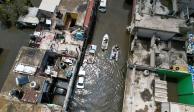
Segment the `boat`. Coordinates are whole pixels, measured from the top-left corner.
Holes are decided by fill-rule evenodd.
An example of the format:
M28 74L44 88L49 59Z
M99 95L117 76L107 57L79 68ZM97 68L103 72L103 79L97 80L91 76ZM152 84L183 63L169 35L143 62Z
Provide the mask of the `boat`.
M105 34L102 41L101 49L103 50L107 50L108 48L109 39L109 35L107 34Z
M120 48L116 45L115 44L112 48L110 56L110 60L113 60L118 61L119 49Z

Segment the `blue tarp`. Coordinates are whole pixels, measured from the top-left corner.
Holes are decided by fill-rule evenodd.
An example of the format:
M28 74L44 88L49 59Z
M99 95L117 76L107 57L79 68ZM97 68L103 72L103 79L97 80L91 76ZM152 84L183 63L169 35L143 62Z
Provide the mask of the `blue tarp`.
M82 32L78 32L75 34L75 38L78 40L84 40L84 33Z
M27 83L29 83L29 79L28 76L18 76L16 79L16 84L19 85L23 85Z

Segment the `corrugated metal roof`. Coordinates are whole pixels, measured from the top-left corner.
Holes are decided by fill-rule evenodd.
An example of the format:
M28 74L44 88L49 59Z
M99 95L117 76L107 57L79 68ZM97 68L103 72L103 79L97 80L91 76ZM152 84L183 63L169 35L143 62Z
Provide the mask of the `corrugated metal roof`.
M40 3L39 9L50 12L54 12L55 9L57 5L58 6L61 0L42 0L41 5Z

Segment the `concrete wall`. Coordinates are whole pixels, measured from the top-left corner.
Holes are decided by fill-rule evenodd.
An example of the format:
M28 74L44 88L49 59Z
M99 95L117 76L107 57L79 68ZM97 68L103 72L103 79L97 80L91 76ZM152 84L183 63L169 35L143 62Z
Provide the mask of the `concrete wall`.
M161 39L162 40L167 40L172 38L176 33L170 32L159 31L150 29L141 28L137 28L137 36L140 37L151 38L155 33L157 37L158 35Z

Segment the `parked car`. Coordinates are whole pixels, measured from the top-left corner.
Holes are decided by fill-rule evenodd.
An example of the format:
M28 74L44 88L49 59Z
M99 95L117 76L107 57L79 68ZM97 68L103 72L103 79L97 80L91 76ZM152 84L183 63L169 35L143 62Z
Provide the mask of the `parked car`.
M97 46L95 45L90 45L89 50L90 55L91 54L95 54L96 50L97 50Z
M83 89L84 87L84 77L83 76L80 76L78 77L77 86L78 89Z

